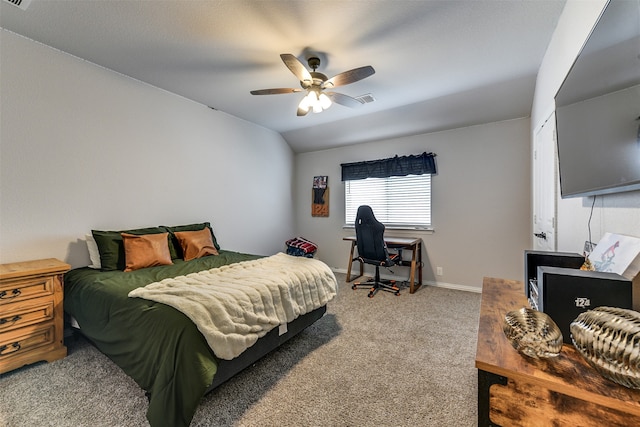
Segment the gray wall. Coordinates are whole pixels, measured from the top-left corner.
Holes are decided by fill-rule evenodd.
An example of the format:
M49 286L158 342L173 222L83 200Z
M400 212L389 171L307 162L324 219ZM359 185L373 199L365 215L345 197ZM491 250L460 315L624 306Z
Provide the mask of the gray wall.
M282 250L283 242L293 234L294 215L292 205L294 154L279 134L201 105L2 30L0 34L0 101L0 263L55 257L77 266L87 265L89 260L83 236L92 229L120 229L210 221L223 248L266 255Z
M409 137L372 142L348 147L296 155L296 185L297 229L299 234L319 244L318 257L337 270L346 271L350 244L341 238L355 233L352 229L344 229L344 186L340 180L340 163L379 159L396 155L417 154L431 151L437 154L438 175L432 179L434 232L391 230L389 235L422 237L424 243L425 281L443 286L480 290L483 276L499 277L523 280L523 251L530 246L529 228L530 220L530 180L529 119L519 119ZM326 218L311 217L311 196L312 180L314 175L328 175L330 192L330 216ZM394 268L395 275L402 281L409 277L407 268ZM443 268L443 276L434 275L438 266Z

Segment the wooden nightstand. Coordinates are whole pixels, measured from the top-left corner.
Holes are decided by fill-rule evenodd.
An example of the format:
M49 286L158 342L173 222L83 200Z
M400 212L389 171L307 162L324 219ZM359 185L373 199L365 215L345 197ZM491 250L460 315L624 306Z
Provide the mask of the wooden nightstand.
M0 265L0 373L4 373L30 363L45 360L49 362L65 357L68 351L63 343L63 274L70 269L70 265L55 259L38 260L12 263Z

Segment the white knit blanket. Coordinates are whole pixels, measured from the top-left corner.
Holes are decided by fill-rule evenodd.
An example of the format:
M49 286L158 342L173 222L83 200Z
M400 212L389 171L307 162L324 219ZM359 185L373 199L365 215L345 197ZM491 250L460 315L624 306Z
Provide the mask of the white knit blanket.
M174 307L189 317L196 325L218 358L229 360L235 358L273 328L291 321L300 316L324 305L337 294L337 282L335 276L327 265L316 259L292 256L280 253L269 257L227 265L196 273L166 279L133 290L128 295L158 302Z

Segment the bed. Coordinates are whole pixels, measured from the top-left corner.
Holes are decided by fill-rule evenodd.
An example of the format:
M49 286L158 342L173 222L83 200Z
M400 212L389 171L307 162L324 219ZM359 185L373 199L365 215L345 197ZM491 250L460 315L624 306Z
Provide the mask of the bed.
M147 417L151 425L188 426L203 395L221 384L322 317L326 310L326 303L336 295L337 286L335 277L329 268L319 260L292 256L281 253L268 257L221 250L208 223L174 227L156 227L134 230L101 232L93 231L100 258L100 266L76 268L65 274L64 310L91 342L119 366L146 392L149 402ZM172 301L160 302L153 300L153 291L160 300L173 291L176 282L189 292L196 286L188 280L200 282L204 276L213 277L222 291L235 296L236 288L252 288L254 283L278 278L277 288L241 300L242 304L253 301L242 309L243 313L232 312L233 326L227 337L220 333L226 326L217 326L213 339L219 347L214 350L211 345L211 335L194 314L174 308ZM160 264L129 269L133 254L124 248L134 247L126 240L132 235L141 240L154 236L156 247L162 236L166 239L169 253ZM212 235L208 243L210 253L186 261L189 248L181 247L175 236L185 231L199 231L200 226ZM248 327L253 337L238 339L247 346L246 350L236 348L239 330L244 330L238 318L253 319ZM274 317L274 310L262 308L271 298L294 309L276 310L277 326ZM158 249L143 241L138 248L143 256ZM211 305L198 294L194 300L202 307ZM276 263L275 270L261 270L270 263ZM238 277L239 283L234 283L224 275ZM313 303L299 304L301 299L313 300Z

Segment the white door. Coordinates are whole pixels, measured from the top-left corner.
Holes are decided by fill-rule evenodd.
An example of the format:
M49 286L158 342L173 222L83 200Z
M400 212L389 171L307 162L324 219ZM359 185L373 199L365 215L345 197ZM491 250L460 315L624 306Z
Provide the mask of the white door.
M557 237L555 231L557 184L557 165L555 117L554 112L535 133L534 137L533 184L533 216L534 250L557 251Z

